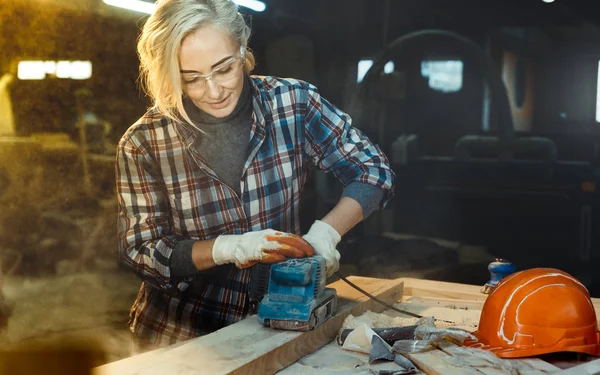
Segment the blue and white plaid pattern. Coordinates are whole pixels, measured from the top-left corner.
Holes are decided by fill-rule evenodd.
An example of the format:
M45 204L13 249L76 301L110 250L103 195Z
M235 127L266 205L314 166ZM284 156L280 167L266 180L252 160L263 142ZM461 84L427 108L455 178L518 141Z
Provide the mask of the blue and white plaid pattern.
M136 336L156 345L172 343L194 337L208 330L217 329L240 320L247 312L249 271L221 265L211 272L228 272L218 284L201 271L195 279L205 280L190 296L181 291L193 283L192 279L179 280L171 277L169 263L176 242L181 239L212 239L221 234L238 234L267 228L300 234L299 205L310 161L322 170L333 173L345 185L357 181L378 186L386 192L380 206L384 207L393 196L394 174L385 155L358 130L352 127L350 117L322 98L314 85L298 80L253 76L253 122L248 150L242 150L247 156L241 181L241 197L219 180L192 145L201 134L191 127L173 122L152 109L126 131L118 145L116 168L119 209L119 234L121 260L144 280L131 312L130 328Z

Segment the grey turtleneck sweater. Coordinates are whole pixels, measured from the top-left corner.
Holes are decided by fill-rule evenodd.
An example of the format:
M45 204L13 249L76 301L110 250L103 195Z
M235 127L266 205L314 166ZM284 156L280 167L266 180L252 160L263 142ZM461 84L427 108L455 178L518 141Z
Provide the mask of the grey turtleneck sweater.
M250 78L246 75L241 95L235 108L231 114L223 118L216 118L199 109L188 99L184 99L184 107L194 124L204 132L197 137L194 145L206 163L215 173L217 177L241 196L240 188L243 168L245 161L252 123L252 112L253 108L252 93L252 84ZM384 194L381 189L372 185L360 183L352 183L344 189L343 195L355 199L361 205L364 218L368 217L377 207ZM171 259L171 275L177 277L184 277L196 275L198 271L192 261L192 246L196 240L182 240L176 243ZM230 155L224 159L222 155Z
M240 188L243 168L247 153L252 123L252 90L250 78L246 76L238 102L231 114L223 118L217 118L199 109L188 99L184 100L184 108L196 126L205 133L197 135L193 146L198 152L206 163L215 173L220 180L235 191L237 195L241 196Z

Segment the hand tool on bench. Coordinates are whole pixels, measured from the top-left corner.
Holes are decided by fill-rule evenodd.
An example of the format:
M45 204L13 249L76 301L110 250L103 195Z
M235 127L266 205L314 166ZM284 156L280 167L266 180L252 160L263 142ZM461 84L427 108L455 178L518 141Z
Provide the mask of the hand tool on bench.
M323 323L332 316L336 309L337 293L334 288L326 288L325 259L321 256L315 256L308 258L292 259L263 268L262 272L251 286L251 297L261 293L256 288L266 288L266 293L258 305L258 321L265 326L277 329L297 331L307 331L312 330Z
M335 289L325 287L326 283L325 260L322 256L314 256L309 258L293 259L273 264L258 264L253 266L249 289L249 296L252 303L258 303L258 321L265 326L277 329L297 331L309 331L321 325L335 313L337 298ZM362 289L338 273L335 273L339 278L366 296L390 309L412 317L423 318L423 316L397 308L378 299ZM436 320L449 323L453 322L436 319Z
M497 258L487 266L490 273L490 279L484 286L480 292L484 294L489 294L494 288L500 280L516 271L516 267L510 262L508 260Z

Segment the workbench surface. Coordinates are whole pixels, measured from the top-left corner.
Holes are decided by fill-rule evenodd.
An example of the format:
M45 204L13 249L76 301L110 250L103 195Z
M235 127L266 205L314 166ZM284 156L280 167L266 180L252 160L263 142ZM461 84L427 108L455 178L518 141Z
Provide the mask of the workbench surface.
M486 375L537 375L556 374L571 375L600 374L600 361L594 362L595 358L588 356L575 359L566 360L560 356L554 359L550 356L517 360L504 360L505 368L500 368L480 358L474 357L453 343L445 342L440 348L408 356L420 370L416 374L439 375L456 375L461 374ZM403 298L394 306L424 316L434 316L438 319L456 322L456 324L440 323L444 327L459 327L471 332L476 330L483 305L488 295L480 293L481 286L470 285L405 278ZM299 375L304 374L337 375L345 374L358 375L369 375L376 374L381 370L400 369L394 363L382 361L369 365L367 354L345 351L334 341L279 372L278 375ZM392 310L387 310L382 313L391 317L401 317L402 315ZM600 300L593 299L597 314L600 310Z
M337 289L340 303L336 315L314 331L306 333L276 331L262 327L252 317L216 332L173 347L142 354L96 368L94 375L142 375L174 373L181 374L247 374L276 373L284 375L309 374L377 374L380 369L400 369L395 363L382 361L369 366L367 355L343 350L334 339L344 320L383 313L386 319L403 319L408 326L417 320L386 308L351 288L340 280L329 286ZM405 310L425 316L430 316L455 323L437 323L443 327L454 326L473 332L477 326L486 295L480 292L481 286L468 285L408 278L391 280L354 277L353 282L383 300ZM465 353L461 347L445 341L440 347L424 352L407 355L420 370L419 374L438 375L471 374L503 375L590 374L600 374L600 363L590 356L568 361L536 358L504 361L502 367ZM600 300L593 299L596 312L600 312Z

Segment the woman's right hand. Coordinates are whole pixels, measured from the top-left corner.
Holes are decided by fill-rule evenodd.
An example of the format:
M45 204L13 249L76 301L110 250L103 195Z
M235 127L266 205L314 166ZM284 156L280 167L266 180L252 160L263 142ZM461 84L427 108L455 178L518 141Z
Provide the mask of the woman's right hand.
M312 246L300 236L271 229L264 230L250 232L240 235L222 235L217 237L212 248L212 254L214 262L218 265L229 263L235 263L238 268L246 268L254 265L257 263L275 263L283 261L289 258L300 258L314 256L314 250Z

